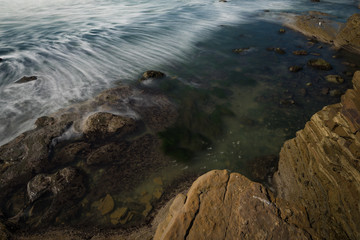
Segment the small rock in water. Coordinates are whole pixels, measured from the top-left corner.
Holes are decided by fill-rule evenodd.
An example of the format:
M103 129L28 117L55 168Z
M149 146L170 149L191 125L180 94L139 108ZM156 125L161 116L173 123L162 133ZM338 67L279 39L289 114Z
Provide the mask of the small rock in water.
M327 87L321 89L321 94L326 95L328 94L330 89Z
M4 61L2 60L4 59L0 58L0 62Z
M289 69L289 71L293 72L297 72L303 69L302 68L301 66L293 65L295 66L291 66Z
M296 102L292 99L282 99L281 101L280 99L280 104L283 105L294 105L295 103Z
M329 92L330 96L334 97L338 97L342 95L342 92L340 90L334 89L336 90L332 90Z
M320 0L311 0L311 2L320 2Z
M275 48L275 50L274 51L279 54L285 54L286 53L285 50L284 50L280 48Z
M287 31L284 29L279 29L279 33L285 33Z
M308 55L307 51L305 50L297 50L292 52L294 53L292 54L297 55Z
M305 96L307 95L307 90L305 88L301 88L299 91L300 95Z
M333 83L340 84L344 82L344 80L341 76L337 75L328 75L325 77L327 81Z
M101 199L99 204L98 209L101 213L103 215L105 215L111 212L114 208L114 201L110 194L108 194L102 199Z
M144 72L141 78L140 77L140 81L143 81L151 78L154 79L158 79L162 78L166 76L165 74L159 71L150 70L145 72Z
M250 47L245 47L247 48L241 48L233 49L232 51L235 53L242 53L250 49L248 48Z
M219 0L219 2L227 2L227 0Z
M310 53L311 55L316 56L320 56L322 54L316 53Z
M312 67L317 69L324 70L331 70L332 68L331 64L326 61L325 60L321 58L316 58L318 59L310 59L307 64Z
M33 76L27 77L29 76L25 76L23 77L14 83L20 83L18 84L22 83L26 83L28 82L37 80L37 76Z

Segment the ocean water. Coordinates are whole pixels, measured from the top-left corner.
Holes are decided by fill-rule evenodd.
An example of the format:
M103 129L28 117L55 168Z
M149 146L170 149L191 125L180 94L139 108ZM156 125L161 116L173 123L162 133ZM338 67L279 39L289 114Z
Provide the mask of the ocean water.
M222 24L234 24L249 21L253 12L263 9L288 9L291 2L277 1L250 1L234 2L225 4L214 1L208 2L196 0L186 1L145 1L109 1L81 1L59 0L54 1L36 0L18 0L12 1L0 0L0 57L4 59L0 66L0 144L3 144L20 133L31 128L36 118L50 113L73 102L88 99L101 90L108 88L118 81L133 81L141 71L158 67L167 62L188 62L188 54L193 51L197 42L206 39ZM37 75L40 81L20 85L13 82L24 76Z
M3 60L0 64L0 145L4 144L26 130L32 129L37 117L53 113L59 109L91 98L101 91L112 87L120 83L129 84L136 82L142 72L151 69L163 71L173 81L155 87L159 88L177 103L181 103L183 122L202 121L193 116L203 116L209 106L220 106L219 117L222 126L214 125L198 131L212 141L204 150L195 151L190 160L180 160L175 157L171 167L154 173L153 179L160 179L169 186L182 175L191 172L198 174L216 168L225 168L238 171L252 177L250 164L256 158L277 153L285 140L295 136L296 131L302 128L310 116L327 104L338 102L340 98L321 93L324 88L343 92L351 86L351 76L345 73L357 70L341 63L360 60L350 54L337 52L327 45L319 43L309 43L309 39L287 28L285 34L279 34L282 13L298 13L313 10L329 13L338 21L345 22L348 17L357 12L357 1L322 1L314 4L309 0L296 1L290 0L234 0L226 2L195 0L124 0L120 1L110 0L0 0L0 56ZM130 206L140 201L143 192L157 191L151 178L131 193L113 196L118 205ZM291 51L305 49L310 53L320 55L331 63L335 69L325 73L306 67L306 61L314 56L301 57L292 55ZM326 74L342 74L346 82L341 85L330 85L323 80ZM36 75L39 80L22 84L14 83L22 77ZM305 69L297 74L287 71L291 65L301 65ZM280 47L287 52L282 55L266 49ZM182 132L184 126L172 129L162 135ZM236 48L249 48L243 53L237 54L232 51ZM221 128L222 134L212 135L217 127ZM83 216L87 214L94 210L84 209ZM99 219L100 226L110 224ZM331 58L339 53L342 58Z

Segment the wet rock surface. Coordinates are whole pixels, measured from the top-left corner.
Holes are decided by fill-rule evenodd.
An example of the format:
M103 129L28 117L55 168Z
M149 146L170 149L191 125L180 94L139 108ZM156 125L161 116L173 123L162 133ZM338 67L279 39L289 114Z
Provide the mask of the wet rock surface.
M15 82L16 83L20 84L22 83L26 83L32 81L34 81L38 79L37 76L31 76L27 77L29 76L25 76Z
M144 72L141 78L140 77L140 81L142 81L150 79L158 79L162 78L166 76L165 74L159 71L149 70L145 72Z
M170 159L163 154L157 132L173 124L177 118L177 109L164 95L128 86L121 86L102 92L94 99L65 108L49 116L40 117L35 123L36 128L22 134L12 141L0 147L0 200L2 219L24 229L41 229L51 224L56 226L69 224L83 214L82 220L76 224L84 225L94 224L101 215L108 217L110 213L120 206L119 202L112 203L111 199L125 191L131 191L151 173L159 170L168 165ZM129 209L128 220L132 215L135 222L145 218L149 212L143 215L142 204L135 207L138 211ZM102 199L102 205L95 207L93 203ZM159 198L150 198L152 204ZM105 225L106 219L100 223Z
M316 69L323 70L331 70L332 68L331 64L329 63L325 60L321 58L318 58L314 59L310 59L307 64L312 67Z
M314 38L319 41L327 43L332 44L339 48L343 48L351 52L360 53L360 42L359 38L360 28L360 14L354 14L348 19L346 23L337 22L330 16L324 13L312 11L305 15L288 15L289 19L285 23L286 26L302 33L307 36Z

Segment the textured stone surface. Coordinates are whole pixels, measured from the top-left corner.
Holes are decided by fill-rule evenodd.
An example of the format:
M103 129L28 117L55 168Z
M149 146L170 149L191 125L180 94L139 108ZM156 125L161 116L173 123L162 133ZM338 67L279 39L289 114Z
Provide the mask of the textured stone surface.
M157 130L163 129L174 123L177 117L176 107L162 94L127 86L121 86L102 92L95 98L60 110L50 116L40 117L35 123L36 128L22 134L12 141L0 147L0 220L17 225L11 231L25 227L29 229L51 225L64 225L77 220L84 208L87 212L85 216L86 220L92 221L99 215L108 217L116 208L109 197L105 198L104 207L91 209L91 203L103 198L109 194L116 196L126 191L131 191L153 172L157 171L169 163L169 159L161 152L159 139L156 135ZM139 203L139 209L137 214L144 217ZM91 179L95 174L100 177ZM160 190L157 196L162 196Z
M360 128L360 93L358 87L360 83L360 72L355 73L353 80L355 90L350 89L342 97L341 103L325 107L320 112L316 113L306 125L304 129L298 132L295 138L286 142L281 150L278 171L274 176L275 187L279 197L291 202L295 202L305 207L309 216L311 227L321 236L326 239L360 239L360 210L359 206L360 186L360 140L358 132Z
M169 210L166 218L159 226L154 237L155 240L160 239L270 239L310 239L310 235L305 231L283 219L281 211L277 206L271 193L262 185L251 181L240 174L236 173L230 173L225 170L215 170L205 174L197 179L187 193L186 197L181 194L176 197ZM306 218L304 214L303 216L306 223Z
M360 14L354 14L348 19L346 24L341 30L337 36L336 38L335 45L342 47L350 51L360 53L360 36L359 38L360 32Z
M285 23L286 26L302 33L307 36L314 38L322 42L333 44L337 47L346 49L353 52L360 53L360 14L355 14L350 17L345 24L343 23L337 22L328 16L317 12L310 12L306 15L287 15Z

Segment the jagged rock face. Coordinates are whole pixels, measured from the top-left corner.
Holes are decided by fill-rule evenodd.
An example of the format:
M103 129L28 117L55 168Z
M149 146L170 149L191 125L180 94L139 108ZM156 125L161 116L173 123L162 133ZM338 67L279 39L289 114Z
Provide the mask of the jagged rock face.
M342 97L341 103L325 107L320 112L316 113L306 125L304 129L298 132L295 138L286 142L281 150L278 171L274 176L275 185L278 196L288 201L293 201L305 207L309 216L312 228L321 236L326 239L360 239L360 210L359 206L360 186L360 138L359 134L360 126L360 74L358 70L353 77L354 90L349 90Z
M313 37L322 42L333 44L339 48L343 48L352 52L360 53L360 40L359 36L360 32L360 14L355 14L350 17L344 25L344 23L336 22L332 19L318 12L309 12L309 15L293 16L288 15L291 20L287 20L285 23L286 26L300 32L309 37Z
M348 50L360 53L360 37L359 39L360 31L360 14L353 14L348 20L345 26L341 30L337 36L336 39L336 45L340 46Z
M214 170L198 178L189 190L186 197L181 194L176 197L169 209L168 215L163 222L159 224L154 239L170 239L174 240L179 239L276 239L310 239L310 235L306 232L283 218L286 214L281 212L277 205L283 205L277 203L270 192L262 185L251 181L240 174L226 171ZM305 215L302 216L306 219Z

